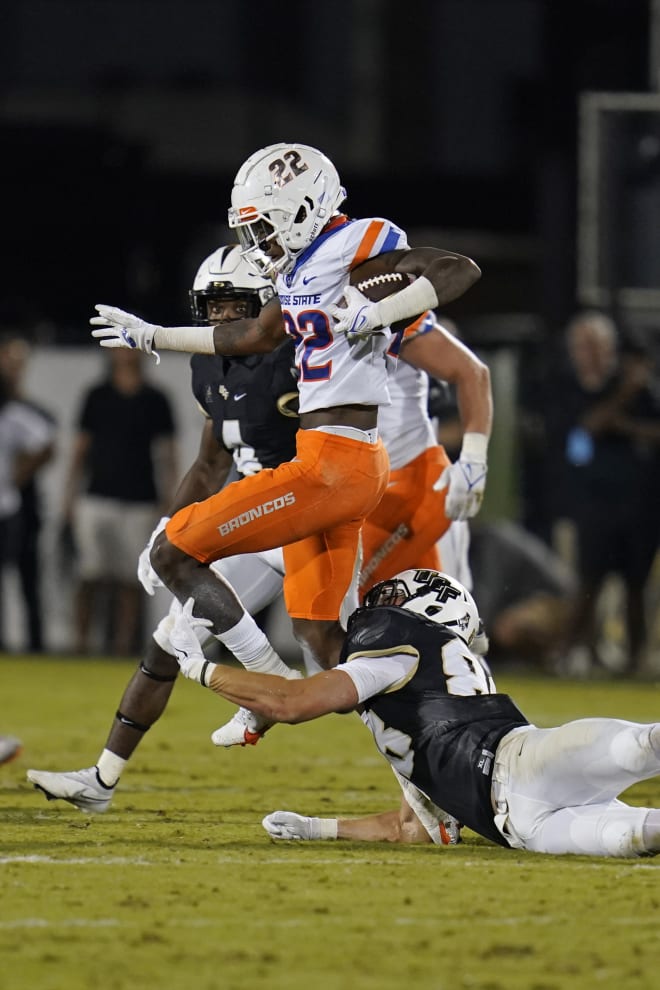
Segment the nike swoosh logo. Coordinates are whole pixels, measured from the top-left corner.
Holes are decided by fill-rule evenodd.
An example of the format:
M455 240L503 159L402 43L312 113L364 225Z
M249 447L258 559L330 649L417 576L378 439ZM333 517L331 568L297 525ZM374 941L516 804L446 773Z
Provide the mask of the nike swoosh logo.
M302 280L304 285L306 285L313 280L317 278L317 276L311 276L305 277L304 275Z
M242 393L233 395L234 401L238 401L246 396L247 392Z

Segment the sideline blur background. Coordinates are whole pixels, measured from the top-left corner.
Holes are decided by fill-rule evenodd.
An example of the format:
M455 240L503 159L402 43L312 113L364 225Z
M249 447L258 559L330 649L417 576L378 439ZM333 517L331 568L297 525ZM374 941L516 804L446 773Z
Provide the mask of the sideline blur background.
M412 245L432 244L471 255L483 269L482 281L448 311L465 340L489 363L497 408L484 519L515 519L543 531L547 511L538 451L529 446L535 412L528 391L556 359L564 324L579 307L601 307L658 353L660 345L660 0L459 0L336 0L330 5L291 0L283 6L252 0L3 0L0 16L0 120L3 250L0 326L22 333L34 346L25 388L59 417L58 457L44 472L47 523L43 536L46 570L52 557L63 472L79 395L103 364L87 324L96 302L107 302L169 325L189 322L188 290L200 259L231 236L224 224L233 176L244 158L259 147L284 139L316 145L333 159L348 190L350 215L385 215L407 230ZM199 429L184 356L168 354L150 378L167 388L177 410L183 468L196 453ZM53 649L64 644L62 593L52 590L48 618Z

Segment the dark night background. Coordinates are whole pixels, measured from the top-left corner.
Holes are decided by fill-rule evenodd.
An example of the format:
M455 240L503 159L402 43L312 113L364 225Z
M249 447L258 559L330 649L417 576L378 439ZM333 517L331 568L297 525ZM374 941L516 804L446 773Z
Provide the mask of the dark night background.
M233 175L244 158L258 147L284 139L320 146L335 162L349 193L349 213L388 216L409 231L411 243L430 243L471 254L484 269L481 284L453 308L468 337L506 336L533 326L543 333L556 327L576 306L576 191L579 94L584 91L648 92L652 1L643 0L427 0L397 3L386 0L336 0L326 5L290 0L284 5L234 0L2 0L0 40L0 118L4 273L0 316L47 342L86 342L92 305L100 300L134 310L157 322L188 321L187 290L199 260L228 235L224 224Z
M348 191L348 212L354 216L384 216L404 227L413 246L428 244L470 255L482 267L482 280L442 314L455 320L459 333L490 365L496 413L489 451L488 495L478 521L510 519L551 543L556 479L545 436L546 413L562 404L553 387L564 356L562 330L578 308L597 307L611 313L625 336L642 336L660 361L660 0L290 0L279 4L253 0L0 0L0 166L2 253L0 284L0 330L19 331L34 344L29 387L60 423L59 457L47 477L48 541L54 542L67 453L80 394L107 357L89 335L95 303L116 305L163 325L189 324L188 291L200 261L218 245L235 239L225 224L233 178L245 158L264 145L286 140L317 146L332 158ZM199 422L189 392L186 355L173 355L147 372L175 401L186 462L198 443ZM54 640L67 639L65 615Z

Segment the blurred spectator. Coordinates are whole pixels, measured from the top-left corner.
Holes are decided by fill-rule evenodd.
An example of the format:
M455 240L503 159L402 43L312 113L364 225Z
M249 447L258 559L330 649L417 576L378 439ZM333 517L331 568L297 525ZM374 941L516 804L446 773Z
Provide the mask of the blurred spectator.
M615 323L602 312L587 311L576 314L564 331L568 364L563 374L553 382L554 399L546 410L550 461L554 471L555 518L569 518L574 525L579 589L565 645L575 657L596 664L603 662L598 650L597 602L607 575L620 575L625 589L625 624L630 672L642 666L647 644L645 589L658 546L660 490L660 398L653 375L653 363L643 349L620 339Z
M32 472L25 472L19 489L21 501L19 512L12 525L16 525L15 561L24 607L26 630L25 639L30 652L40 652L44 649L41 589L41 564L40 541L42 522L41 494L39 490L38 475L42 468L54 458L56 423L51 413L24 394L24 379L30 356L30 345L22 336L6 332L0 338L0 373L10 398L21 403L43 418L51 436L51 442L45 446L39 460L34 462Z
M557 651L565 638L566 627L571 615L577 586L572 570L543 541L514 522L502 520L492 524L477 524L472 527L470 546L470 562L473 578L472 592L490 642L489 660L523 661L549 668L553 667Z
M167 395L144 380L141 352L117 349L109 352L110 370L107 378L84 393L65 491L63 512L65 524L70 525L77 558L78 582L75 594L75 650L81 654L90 653L92 629L97 618L103 623L100 650L117 655L128 655L140 646L143 597L136 573L138 556L171 498L177 477L174 415Z
M0 373L0 580L4 579L9 568L16 568L20 555L25 552L23 535L24 523L22 512L21 492L28 486L40 468L52 457L54 428L52 422L30 404L14 397L12 382ZM31 607L38 609L38 563L35 559L34 587L28 589ZM0 649L5 649L3 617L0 611ZM3 592L0 596L0 607L7 597Z

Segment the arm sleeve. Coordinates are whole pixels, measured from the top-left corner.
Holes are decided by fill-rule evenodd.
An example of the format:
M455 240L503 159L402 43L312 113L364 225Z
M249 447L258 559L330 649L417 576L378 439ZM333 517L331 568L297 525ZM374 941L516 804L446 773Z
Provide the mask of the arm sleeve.
M393 653L388 655L367 656L353 655L347 663L341 664L339 668L351 677L357 690L360 703L374 695L384 693L398 685L407 681L418 664L418 656L406 653Z

